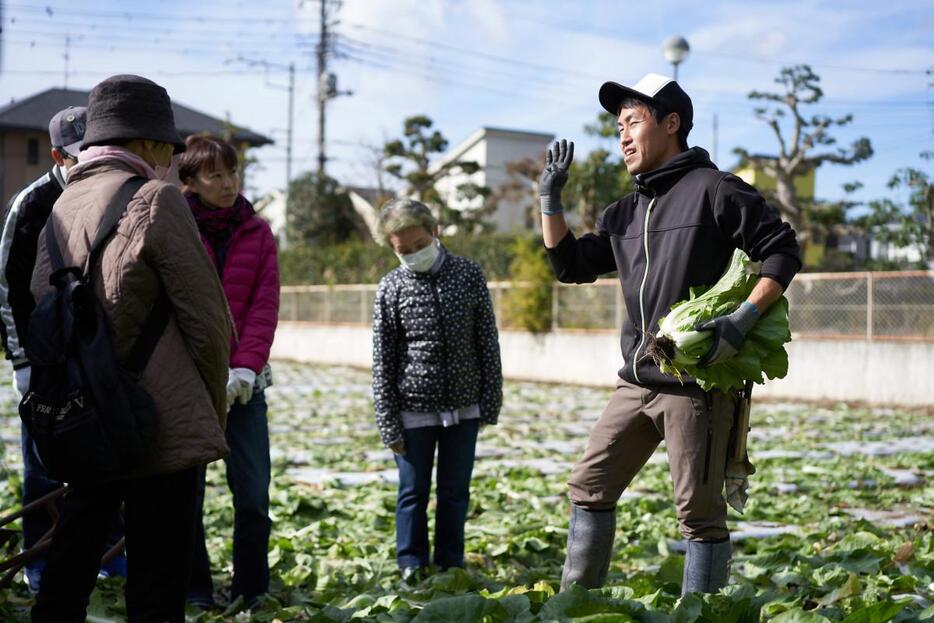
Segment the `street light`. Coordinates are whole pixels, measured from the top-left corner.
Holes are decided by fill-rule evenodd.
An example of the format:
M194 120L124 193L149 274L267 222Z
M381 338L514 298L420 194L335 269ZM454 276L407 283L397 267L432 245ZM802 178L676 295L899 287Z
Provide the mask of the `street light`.
M678 76L678 65L686 59L690 51L690 48L687 40L680 36L670 36L663 41L662 46L662 51L665 59L673 65L673 77L677 82Z

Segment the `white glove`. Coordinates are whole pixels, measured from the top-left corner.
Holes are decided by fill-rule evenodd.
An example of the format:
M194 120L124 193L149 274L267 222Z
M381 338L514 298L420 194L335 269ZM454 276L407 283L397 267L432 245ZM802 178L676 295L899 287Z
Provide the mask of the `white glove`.
M14 390L20 398L28 391L31 375L31 366L27 366L13 371L14 372L12 385Z
M229 406L238 401L246 405L252 397L256 374L252 370L244 368L232 368L229 372L229 378L227 386L227 396Z

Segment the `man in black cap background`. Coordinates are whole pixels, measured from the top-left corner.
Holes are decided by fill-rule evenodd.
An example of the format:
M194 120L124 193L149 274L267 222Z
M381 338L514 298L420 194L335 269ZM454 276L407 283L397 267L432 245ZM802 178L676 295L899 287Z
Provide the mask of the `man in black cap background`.
M24 348L28 319L36 303L30 291L30 281L36 259L37 239L51 212L54 204L64 190L69 170L76 165L86 126L86 107L69 107L55 114L49 124L52 157L55 163L50 171L33 182L14 196L7 207L0 237L0 333L6 358L13 364L13 388L20 397L29 389L30 367ZM21 436L24 471L23 478L23 502L24 506L60 487L61 483L51 480L36 452L34 443L26 427L21 426ZM28 514L23 517L23 548L28 551L51 527L51 518L43 511ZM38 592L46 558L40 556L30 561L23 570L25 580L31 592ZM121 554L101 571L106 575L125 575L125 557ZM121 538L119 532L111 538L111 545Z
M571 511L562 589L575 582L589 588L601 586L607 577L616 527L616 505L622 493L664 439L673 483L679 530L687 542L682 592L715 592L727 584L731 551L723 490L727 453L736 396L721 391L705 392L688 376L681 380L661 372L645 352L647 334L658 332L658 322L676 302L689 298L690 287L715 284L725 270L735 248L741 248L755 261L762 261L759 280L748 300L737 310L704 326L714 332L713 346L704 359L705 366L733 356L758 317L779 297L801 266L795 233L755 189L729 173L719 171L701 147L688 148L687 137L693 124L693 107L689 96L673 79L649 73L631 88L609 81L600 88L599 99L604 109L617 116L622 156L634 183L635 192L607 206L596 223L596 231L577 237L567 229L560 197L573 157L573 144L563 140L549 149L539 183L544 241L558 280L567 283L591 283L600 275L618 270L627 312L620 336L624 361L613 396L591 432L584 455L575 466L568 482Z
M138 76L120 74L97 84L90 94L80 162L70 170L67 187L56 202L39 241L30 289L37 301L52 289L49 280L52 268L46 236L54 236L65 266L86 266L91 245L110 205L124 207L113 233L100 248L99 261L85 269L105 312L115 355L123 360L130 355L154 305L165 295L171 312L137 381L156 404L151 448L138 466L118 479L96 484L71 483L52 542L32 618L44 622L84 622L89 597L95 585L100 552L120 508L124 508L127 556L126 608L128 621L182 622L193 540L199 467L228 454L223 431L227 409L226 392L231 334L226 299L216 272L203 247L189 206L177 187L163 181L174 154L184 150L167 92L154 82Z

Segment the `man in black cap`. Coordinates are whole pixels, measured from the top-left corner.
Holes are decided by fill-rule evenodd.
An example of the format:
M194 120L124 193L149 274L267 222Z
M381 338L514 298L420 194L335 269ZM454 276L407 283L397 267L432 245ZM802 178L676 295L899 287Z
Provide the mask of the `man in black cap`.
M731 314L717 318L703 327L714 332L713 346L702 362L707 366L735 355L748 331L788 285L801 264L794 232L756 190L733 175L718 170L704 149L686 145L693 121L692 100L673 79L649 73L631 88L607 81L599 91L601 106L618 118L621 151L635 188L633 193L607 206L596 223L596 231L577 237L567 228L560 196L573 156L573 144L563 140L549 150L539 183L544 241L558 280L567 283L591 283L600 275L618 270L626 306L621 338L624 367L619 370L615 393L591 432L584 455L575 466L568 483L571 512L562 589L575 582L589 588L601 586L607 577L616 525L615 508L622 493L664 439L673 483L680 531L687 542L682 592L717 592L728 580L731 550L723 491L727 453L736 396L720 391L704 392L689 376L679 379L663 373L645 353L647 335L658 331L658 322L676 302L689 298L689 288L717 282L736 248L741 248L755 261L762 261L759 280L749 299Z
M128 621L184 622L184 608L194 531L199 467L228 454L223 431L227 409L226 392L231 334L226 299L216 272L203 247L193 217L180 189L163 181L173 155L186 147L175 126L172 105L165 89L146 78L120 74L98 84L91 90L80 163L70 170L67 187L56 202L39 241L30 291L37 301L51 291L52 262L48 242L53 237L66 266L86 267L92 242L107 216L120 208L116 226L86 270L106 316L114 353L124 361L131 356L157 302L167 299L170 311L165 327L158 335L137 381L156 406L151 446L139 465L118 478L100 483L71 482L52 541L31 620L38 622L84 621L89 597L95 583L100 551L122 505L124 510L127 553L126 607Z
M31 368L23 346L29 317L36 304L30 290L30 281L36 258L37 239L51 212L55 202L63 192L69 170L76 164L86 125L86 107L69 107L55 114L49 124L52 157L55 163L50 171L16 194L8 205L0 238L0 333L6 358L11 361L13 368L13 387L20 397L28 390ZM60 487L61 483L51 480L36 452L34 443L26 428L22 426L21 435L24 470L23 479L23 505L28 504ZM23 516L23 549L28 550L52 527L51 518L42 511ZM24 577L30 591L38 593L45 557L31 559L24 569ZM101 571L106 575L125 575L125 559L122 554ZM111 545L121 537L117 534Z

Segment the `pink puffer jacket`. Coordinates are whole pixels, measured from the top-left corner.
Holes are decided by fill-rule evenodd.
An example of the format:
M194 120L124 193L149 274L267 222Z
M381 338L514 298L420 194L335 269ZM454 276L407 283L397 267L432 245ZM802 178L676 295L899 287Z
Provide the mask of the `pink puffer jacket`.
M231 368L248 368L259 374L267 363L278 320L280 282L275 238L268 224L256 214L252 214L234 229L228 242L221 280L235 323L237 337L231 343ZM202 231L201 236L205 249L216 267L219 260L209 240ZM188 195L189 204L198 199Z

